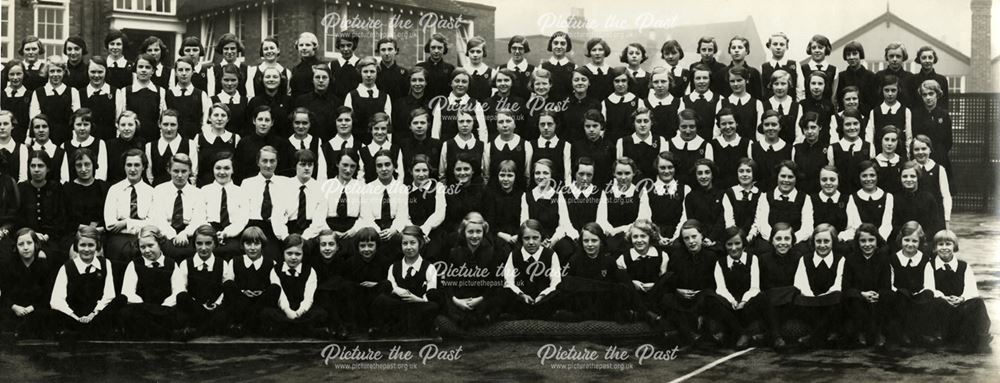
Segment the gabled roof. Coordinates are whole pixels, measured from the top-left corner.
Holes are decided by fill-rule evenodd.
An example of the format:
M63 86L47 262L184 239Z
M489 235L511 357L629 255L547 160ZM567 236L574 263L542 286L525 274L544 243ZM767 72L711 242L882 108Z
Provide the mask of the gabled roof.
M910 33L927 42L937 50L955 57L960 61L967 65L971 64L971 58L949 45L934 37L917 27L907 22L893 13L887 10L886 12L837 40L832 43L833 50L835 50L856 39L863 34L883 23L892 23L897 25ZM806 63L809 59L808 57L800 61L800 63Z

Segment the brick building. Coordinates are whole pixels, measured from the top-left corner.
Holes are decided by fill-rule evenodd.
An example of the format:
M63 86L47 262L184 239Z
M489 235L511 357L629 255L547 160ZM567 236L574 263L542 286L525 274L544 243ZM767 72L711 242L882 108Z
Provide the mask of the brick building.
M80 35L87 41L91 54L104 54L103 40L108 28L122 29L134 44L125 56L135 58L140 40L150 35L159 36L168 46L171 60L185 35L199 36L208 47L224 33L231 32L239 35L250 48L246 54L249 63L259 60L258 42L268 36L276 36L284 52L279 61L291 65L298 60L293 43L299 32L308 31L315 33L320 39L320 52L328 58L338 57L333 40L336 34L346 29L354 31L361 36L357 53L362 56L374 55L374 43L380 38L392 35L400 42L400 63L408 67L424 59L423 45L433 33L439 32L447 36L452 47L446 60L457 63L464 52L464 43L470 36L479 35L490 41L494 40L495 7L465 2L445 0L209 0L0 0L2 15L2 51L0 57L4 61L15 58L20 40L29 34L41 37L47 54L61 53L63 41L69 36ZM492 57L487 57L487 63L492 64Z

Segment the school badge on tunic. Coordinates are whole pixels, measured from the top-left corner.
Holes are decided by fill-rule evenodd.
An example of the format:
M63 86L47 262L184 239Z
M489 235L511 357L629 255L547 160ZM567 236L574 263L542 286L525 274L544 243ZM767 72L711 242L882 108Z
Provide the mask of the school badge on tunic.
M605 269L603 270L601 270L601 275L602 277L606 277L607 275L607 270Z

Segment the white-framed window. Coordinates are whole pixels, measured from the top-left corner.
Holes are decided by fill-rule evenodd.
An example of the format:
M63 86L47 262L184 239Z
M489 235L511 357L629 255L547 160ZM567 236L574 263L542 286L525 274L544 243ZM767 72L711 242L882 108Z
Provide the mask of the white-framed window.
M428 55L429 54L424 51L424 47L428 40L430 40L431 36L436 33L436 25L432 24L430 26L417 29L415 35L416 33L416 62L421 62L426 60Z
M276 23L277 13L278 7L273 3L262 6L261 11L261 29L262 33L261 36L262 40L265 38L277 35L279 31L278 23Z
M38 37L42 43L46 55L62 54L64 41L68 38L69 17L68 0L45 0L39 2L34 9L34 35Z
M214 59L216 39L214 31L215 24L214 19L201 19L200 38L206 50L204 55L201 60L210 62Z
M323 30L323 53L326 58L340 57L336 42L337 34L343 30L342 26L347 17L347 8L345 4L335 5L325 3L324 5Z
M114 11L120 11L137 12L157 14L168 15L174 15L176 12L176 0L114 0Z
M966 89L966 76L962 75L955 75L951 76L945 76L948 82L948 93L951 94L961 93L965 93Z
M14 41L14 20L13 16L14 12L14 5L15 1L11 0L0 0L0 31L2 31L2 36L0 36L0 42L2 42L2 49L0 49L0 59L5 62L13 58L14 56L14 47L16 44Z
M867 61L868 65L867 66L869 70L873 72L877 72L885 69L886 67L886 63L885 61L877 60L870 60L872 61Z
M237 36L238 39L243 40L244 31L246 30L246 21L244 11L240 10L234 10L230 12L229 25L229 31Z
M378 50L377 43L379 40L390 35L390 25L393 17L391 13L375 11L372 16L373 20L380 20L381 22L377 28L373 27L369 30L371 46L371 56L376 57L380 57Z

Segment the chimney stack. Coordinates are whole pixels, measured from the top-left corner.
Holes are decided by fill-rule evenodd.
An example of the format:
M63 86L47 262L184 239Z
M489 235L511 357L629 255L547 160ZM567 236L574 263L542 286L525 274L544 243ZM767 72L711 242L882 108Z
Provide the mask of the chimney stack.
M967 88L967 92L990 92L994 90L991 66L991 14L992 0L971 0L971 9L972 13L971 24L972 29L971 48L971 74Z

